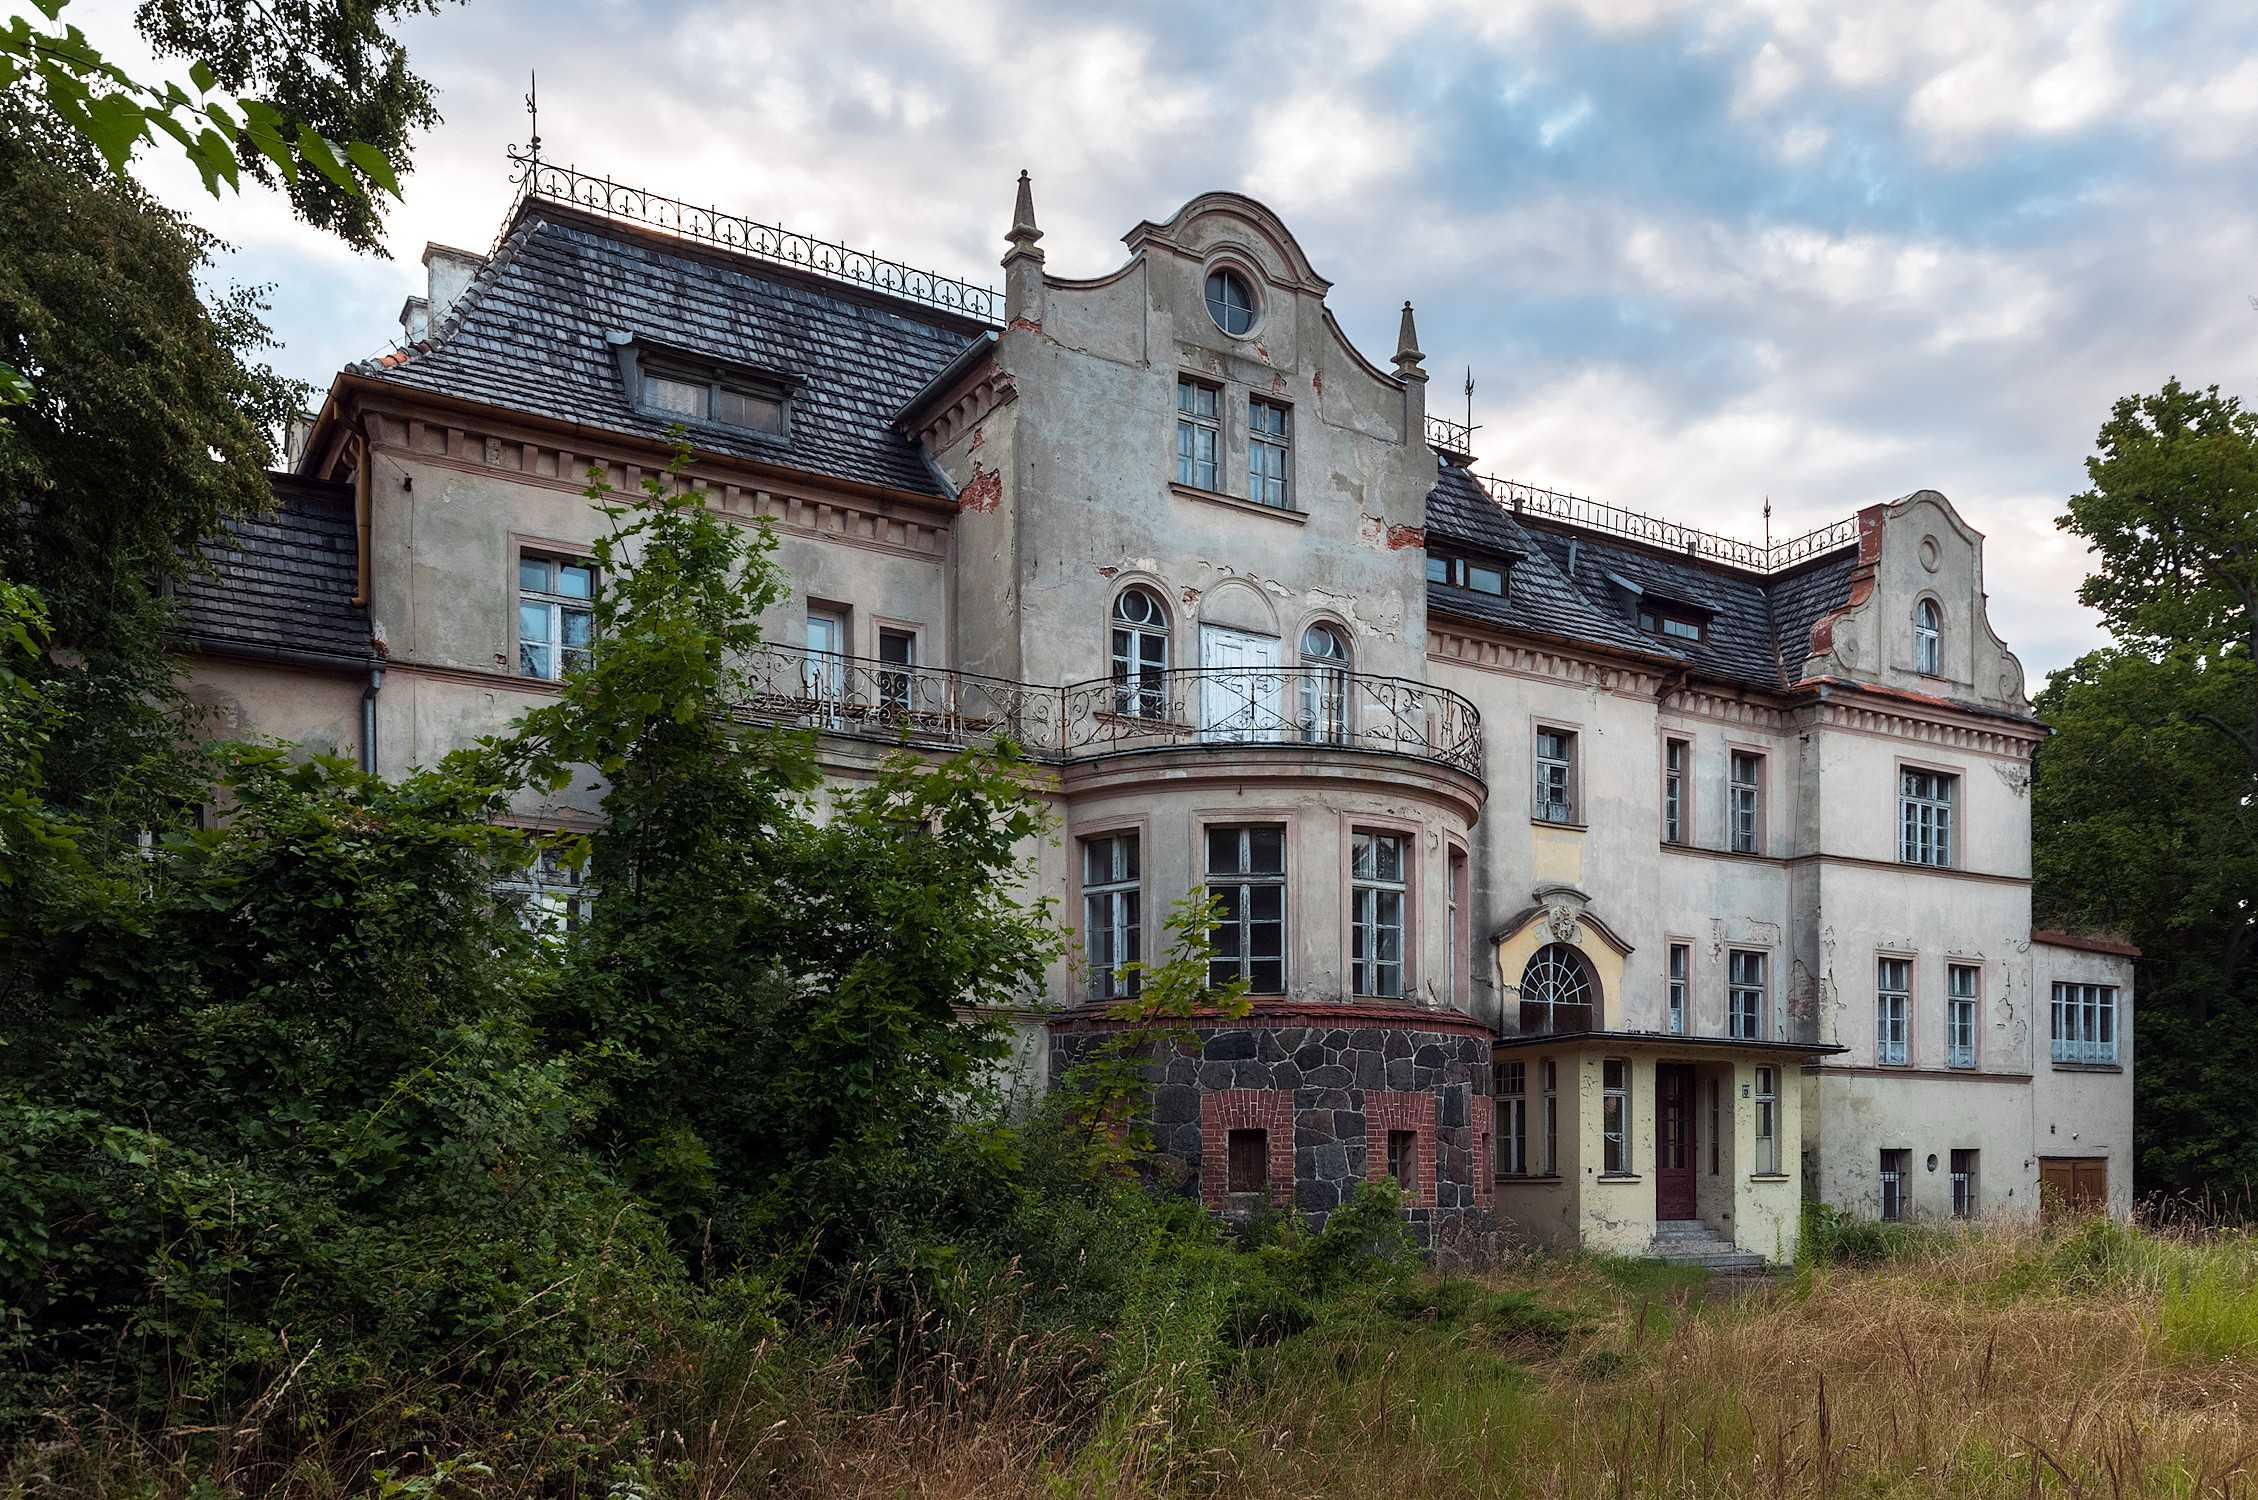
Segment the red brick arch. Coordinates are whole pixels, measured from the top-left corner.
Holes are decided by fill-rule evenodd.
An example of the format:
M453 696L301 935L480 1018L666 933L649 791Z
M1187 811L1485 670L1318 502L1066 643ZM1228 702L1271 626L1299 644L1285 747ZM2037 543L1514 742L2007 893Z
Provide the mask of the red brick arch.
M1414 1132L1417 1138L1414 1188L1405 1206L1433 1208L1437 1202L1436 1179L1438 1160L1435 1144L1436 1095L1429 1092L1389 1092L1368 1090L1365 1094L1365 1179L1373 1182L1387 1177L1386 1145L1389 1132L1406 1130Z
M1267 1132L1268 1186L1272 1205L1284 1208L1292 1204L1294 1181L1294 1103L1290 1090L1230 1089L1206 1093L1201 1099L1201 1142L1200 1187L1203 1206L1218 1213L1228 1207L1228 1133L1234 1129L1263 1129Z

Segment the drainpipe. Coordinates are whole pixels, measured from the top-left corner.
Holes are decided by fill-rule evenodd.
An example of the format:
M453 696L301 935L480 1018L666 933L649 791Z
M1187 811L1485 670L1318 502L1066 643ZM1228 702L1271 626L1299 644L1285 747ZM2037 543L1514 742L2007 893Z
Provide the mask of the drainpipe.
M383 664L371 664L368 680L361 697L360 769L367 774L375 774L378 769L376 732L377 726L376 707L384 673Z

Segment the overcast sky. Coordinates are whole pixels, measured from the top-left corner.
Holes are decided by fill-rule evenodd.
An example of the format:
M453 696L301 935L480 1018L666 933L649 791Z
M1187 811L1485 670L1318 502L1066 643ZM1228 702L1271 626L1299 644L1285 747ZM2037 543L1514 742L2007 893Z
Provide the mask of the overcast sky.
M1094 277L1120 263L1122 233L1209 188L1247 191L1280 212L1333 288L1332 307L1366 354L1385 362L1401 300L1415 301L1437 411L1457 410L1460 374L1472 366L1480 469L1756 538L1767 494L1782 536L1925 486L1943 490L1987 537L1992 619L2038 682L2102 637L2074 596L2085 554L2052 526L2114 397L2182 380L2258 392L2258 7L2187 3L1892 3L1420 0L1354 5L982 3L644 5L475 1L410 24L413 65L436 85L446 121L423 141L390 227L391 261L363 259L295 224L271 194L214 205L162 158L147 158L167 197L236 243L226 276L272 284L282 369L323 386L343 362L387 348L427 239L486 249L510 201L504 146L524 140L526 70L539 69L544 156L982 281L995 281L1017 170L1030 169L1051 273ZM104 42L123 35L129 4L82 0L68 14Z

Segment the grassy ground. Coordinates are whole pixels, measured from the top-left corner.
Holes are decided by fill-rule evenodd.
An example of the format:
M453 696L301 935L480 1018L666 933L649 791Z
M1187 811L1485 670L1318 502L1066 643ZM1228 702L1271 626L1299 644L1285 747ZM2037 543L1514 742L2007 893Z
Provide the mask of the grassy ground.
M1901 1496L2258 1497L2258 1242L2237 1234L2168 1237L2099 1224L2048 1238L2023 1228L1858 1241L1870 1265L1812 1267L1753 1289L1653 1265L1595 1259L1517 1258L1478 1280L1422 1281L1409 1291L1347 1300L1297 1335L1241 1349L1220 1342L1210 1290L1162 1284L1103 1349L1014 1327L1008 1311L956 1310L889 1390L869 1390L857 1335L657 1350L633 1398L649 1440L637 1465L566 1488L517 1476L471 1452L398 1461L391 1475L339 1488L335 1459L223 1481L118 1462L22 1465L0 1497L71 1493L268 1494L715 1496L1458 1496Z

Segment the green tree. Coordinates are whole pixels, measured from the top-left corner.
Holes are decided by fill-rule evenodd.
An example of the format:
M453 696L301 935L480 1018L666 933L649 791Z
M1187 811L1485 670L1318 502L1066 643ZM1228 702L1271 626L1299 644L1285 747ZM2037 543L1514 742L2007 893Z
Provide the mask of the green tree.
M2156 394L2118 401L2088 462L2089 488L2072 499L2060 525L2092 544L2098 560L2080 598L2099 610L2118 643L2053 676L2036 706L2055 734L2040 752L2033 804L2037 914L2043 923L2121 930L2144 949L2135 1027L2140 1070L2137 1127L2142 1180L2159 1189L2225 1188L2258 1180L2258 1137L2240 1100L2258 1050L2258 579L2258 418L2215 390L2191 391L2172 381Z

